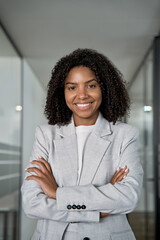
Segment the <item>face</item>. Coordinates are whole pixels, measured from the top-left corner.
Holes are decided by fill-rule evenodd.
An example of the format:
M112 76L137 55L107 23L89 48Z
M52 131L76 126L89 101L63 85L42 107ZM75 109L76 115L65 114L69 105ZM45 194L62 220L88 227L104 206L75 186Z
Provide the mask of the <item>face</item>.
M75 67L71 69L65 81L65 91L64 89L65 96L65 100L68 107L73 113L73 115L74 121L76 126L83 125L92 125L95 123L98 116L99 110L102 100L102 95L100 86L96 77L93 71L86 67L81 66L79 67Z

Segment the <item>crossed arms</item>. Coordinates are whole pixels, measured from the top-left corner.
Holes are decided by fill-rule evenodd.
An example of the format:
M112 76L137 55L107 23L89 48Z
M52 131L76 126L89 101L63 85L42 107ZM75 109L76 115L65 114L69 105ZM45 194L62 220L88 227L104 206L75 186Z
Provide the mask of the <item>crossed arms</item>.
M118 169L112 178L111 183L105 184L103 186L97 187L91 184L83 186L63 187L58 187L49 164L45 159L47 159L47 152L44 146L45 142L39 142L39 134L43 135L39 129L38 131L35 143L36 149L32 155L32 159L36 159L36 153L44 157L37 160L32 160L30 168L26 169L27 175L22 187L22 196L24 209L27 215L34 218L43 218L57 221L68 222L99 222L101 217L107 216L111 214L124 214L132 211L136 206L141 191L143 172L137 156L137 149L134 147L136 138L134 133L128 144L127 143L124 147L121 166L129 165L130 173L124 180L124 176L128 174L126 167ZM68 204L73 205L76 201L86 205L86 209L81 209L71 210L67 209ZM32 174L28 173L32 171Z
M39 161L35 160L31 161L31 164L36 164L34 165L39 166L39 168L35 167L30 167L25 170L27 172L35 173L37 175L30 175L25 178L25 180L33 180L37 182L39 184L45 195L52 199L55 199L56 201L56 193L58 186L53 175L52 170L49 163L43 158L41 157L39 157ZM118 168L111 180L111 184L113 185L117 182L119 182L123 180L127 175L129 173L129 169L127 169L127 166L122 167L124 168ZM110 215L110 214L101 212L100 215L100 217L104 217Z

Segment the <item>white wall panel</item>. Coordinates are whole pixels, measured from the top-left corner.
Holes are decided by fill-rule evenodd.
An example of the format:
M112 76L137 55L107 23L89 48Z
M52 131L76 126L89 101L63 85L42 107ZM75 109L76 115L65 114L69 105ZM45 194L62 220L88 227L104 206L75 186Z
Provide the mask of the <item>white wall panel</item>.
M41 85L39 81L32 70L28 64L24 59L23 61L23 123L22 134L23 138L22 145L22 180L23 182L25 172L24 171L24 170L28 164L34 138L35 129L36 125L42 124L47 122L43 114L45 102L45 95L46 95L45 91ZM32 220L25 216L25 215L22 209L21 214L21 240L28 240L30 239L36 225L36 221Z

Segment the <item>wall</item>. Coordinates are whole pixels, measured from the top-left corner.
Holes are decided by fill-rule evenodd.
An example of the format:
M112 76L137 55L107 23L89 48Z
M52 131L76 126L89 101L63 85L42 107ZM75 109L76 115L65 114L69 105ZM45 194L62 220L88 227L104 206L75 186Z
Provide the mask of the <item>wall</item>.
M18 221L19 205L19 196L20 174L20 167L21 145L21 111L18 111L16 107L21 105L21 59L9 40L0 25L0 239L10 239L13 233L12 229L15 228L18 233L19 227ZM13 211L18 219L13 221ZM5 223L3 215L8 216L8 219ZM15 237L17 238L17 234Z
M22 137L22 167L21 165L22 173L21 171L22 178L22 182L24 178L24 170L28 164L29 158L31 151L34 138L35 129L36 125L42 124L47 122L45 118L44 117L43 112L45 101L45 97L46 93L45 91L39 82L39 81L30 67L27 63L26 60L23 60L23 91L22 89L23 97L23 106ZM21 240L29 240L33 232L36 225L36 220L32 220L26 217L22 209L21 212L21 231L20 236L21 234Z

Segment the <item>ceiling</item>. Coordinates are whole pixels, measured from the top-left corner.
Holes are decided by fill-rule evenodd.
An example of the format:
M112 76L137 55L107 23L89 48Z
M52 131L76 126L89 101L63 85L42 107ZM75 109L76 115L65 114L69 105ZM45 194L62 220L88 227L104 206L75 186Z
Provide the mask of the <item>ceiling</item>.
M123 73L124 77L128 82L131 79L147 50L151 44L154 37L159 33L160 25L160 0L44 0L0 0L0 17L1 21L23 56L25 57L42 84L46 87L51 74L51 70L59 58L77 48L93 48L105 54L119 69Z

